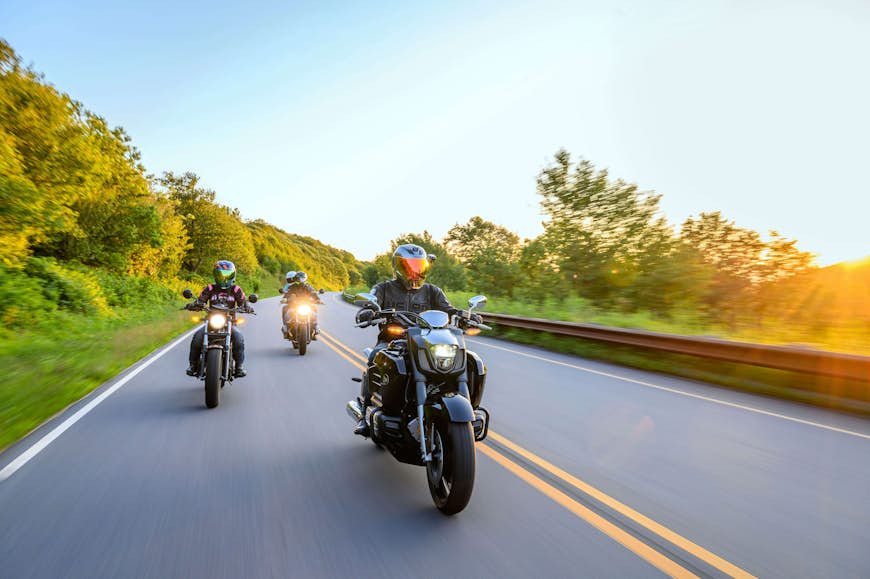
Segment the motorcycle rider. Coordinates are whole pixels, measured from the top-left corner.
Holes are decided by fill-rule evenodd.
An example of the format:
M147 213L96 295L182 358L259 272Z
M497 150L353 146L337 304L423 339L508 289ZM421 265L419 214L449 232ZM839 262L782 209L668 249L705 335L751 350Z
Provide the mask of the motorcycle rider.
M236 306L249 313L254 310L248 305L246 296L242 288L235 284L236 268L232 262L227 260L220 260L215 265L213 269L214 284L210 284L204 287L196 301L185 306L188 310L198 310L208 303L223 299L233 298ZM247 374L244 368L245 352L244 337L234 324L232 330L232 342L234 365L234 377L243 377ZM189 366L186 373L191 376L196 376L199 371L199 366L202 350L205 328L201 326L194 334L190 344L189 359Z
M425 279L432 265L433 256L428 256L422 247L412 244L405 244L397 247L392 256L394 279L376 284L370 292L376 296L380 309L394 309L419 313L428 310L440 310L452 315L461 311L452 306L442 290L433 284L425 283ZM369 427L365 420L365 408L371 402L367 382L363 380L361 392L363 411L363 417L354 429L354 433L363 436L369 436ZM391 338L382 330L378 336L378 342L368 358L371 365L376 353L386 347ZM374 317L375 311L369 308L363 308L356 313L356 323L371 321Z
M284 289L284 293L286 304L282 309L282 318L283 322L282 329L286 339L288 330L286 325L287 313L291 305L294 300L306 299L313 304L324 304L314 287L307 282L308 276L306 272L302 271L297 272L288 272L287 276L288 283ZM316 340L319 333L319 328L316 309L312 308L313 333L311 339ZM291 282L290 275L291 273L295 274Z

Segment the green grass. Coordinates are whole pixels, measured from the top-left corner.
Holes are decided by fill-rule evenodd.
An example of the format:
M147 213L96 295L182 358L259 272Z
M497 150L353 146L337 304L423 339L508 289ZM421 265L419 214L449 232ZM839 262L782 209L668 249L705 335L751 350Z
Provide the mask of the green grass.
M95 300L89 301L84 296L74 309L61 309L39 294L47 282L43 278L34 286L34 278L11 272L16 287L22 287L31 301L25 309L6 309L6 317L19 316L17 324L0 329L0 359L5 375L0 384L0 450L4 449L53 416L172 338L193 327L190 313L179 309L186 301L181 295L181 288L188 287L197 294L205 283L201 280L168 280L163 285L151 284L144 295L141 281L94 270L82 270ZM266 274L253 279L240 279L243 288L250 293L257 292L262 298L277 294L278 281ZM102 304L101 311L91 307L94 302Z
M5 335L0 342L0 362L6 375L0 386L0 449L7 447L49 418L82 397L174 336L192 327L189 314L178 311L179 305L160 304L144 311L140 308L118 311L113 319L66 316L65 320L58 319L54 327L41 326L34 331L22 332L11 340Z

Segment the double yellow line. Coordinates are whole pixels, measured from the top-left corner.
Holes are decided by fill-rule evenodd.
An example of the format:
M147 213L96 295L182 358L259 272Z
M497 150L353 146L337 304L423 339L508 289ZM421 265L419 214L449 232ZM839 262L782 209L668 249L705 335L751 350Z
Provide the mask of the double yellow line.
M753 575L645 516L601 491L506 438L490 430L488 436L498 444L525 460L643 528L647 531L674 545L714 568L732 577L749 578ZM680 578L697 577L695 574L610 521L590 509L488 444L479 444L478 449L485 455L534 488L628 549L667 575ZM321 335L324 343L341 357L361 370L365 369L366 358L321 329Z

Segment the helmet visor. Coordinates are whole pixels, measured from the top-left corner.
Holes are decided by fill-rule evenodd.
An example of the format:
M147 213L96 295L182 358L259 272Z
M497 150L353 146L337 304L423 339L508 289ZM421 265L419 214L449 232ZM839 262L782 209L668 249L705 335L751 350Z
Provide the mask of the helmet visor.
M428 259L424 258L412 258L397 256L396 261L396 270L400 277L407 283L408 287L415 289L419 289L423 283L430 266Z
M214 271L214 277L215 281L218 285L222 287L226 287L231 284L235 276L235 270L228 268L216 267Z

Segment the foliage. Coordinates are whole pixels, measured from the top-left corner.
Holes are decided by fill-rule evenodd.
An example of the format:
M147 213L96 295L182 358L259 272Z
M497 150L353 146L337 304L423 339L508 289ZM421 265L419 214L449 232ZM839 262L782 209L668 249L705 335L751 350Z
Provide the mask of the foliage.
M520 237L505 228L476 216L463 225L456 224L449 231L445 240L446 247L467 269L470 285L479 291L494 295L513 295L514 289L519 285L520 271L518 259L521 253Z

